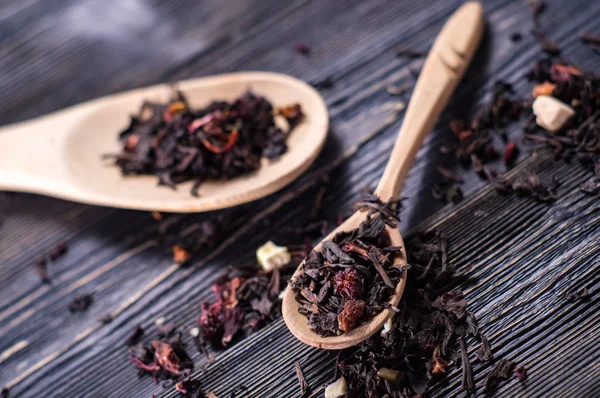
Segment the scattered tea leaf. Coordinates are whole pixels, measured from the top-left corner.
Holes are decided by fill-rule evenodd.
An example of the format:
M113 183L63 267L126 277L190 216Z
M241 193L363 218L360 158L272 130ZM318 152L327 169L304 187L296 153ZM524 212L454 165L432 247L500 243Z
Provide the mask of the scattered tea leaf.
M512 375L515 364L508 360L502 359L492 368L486 377L484 384L485 384L486 389L492 389L496 388L500 381L504 380L508 380Z
M111 313L107 313L103 315L98 319L102 324L107 324L112 322L113 320L113 316Z
M190 192L196 197L202 182L208 179L232 179L259 169L263 157L270 159L277 158L287 151L286 139L289 133L302 119L302 111L298 105L287 108L296 110L290 118L288 112L276 111L267 99L248 92L232 102L216 101L202 109L192 109L181 92L175 92L172 99L166 104L145 101L137 115L132 116L128 127L120 133L119 137L122 147L121 153L104 156L113 160L124 176L153 174L157 176L159 184L175 189L177 184L187 181L195 181ZM280 114L287 119L290 131L284 131L275 124L275 114Z
M306 56L310 55L311 51L311 48L306 44L301 42L294 44L294 50L299 54Z
M49 254L49 258L52 262L56 261L60 258L65 255L68 250L67 246L65 242L60 242L53 248Z
M565 294L565 298L570 302L584 302L589 300L591 296L591 295L587 288L583 288L578 290Z
M132 346L138 343L144 335L144 330L141 325L137 325L133 332L128 336L125 342L126 346Z
M298 361L296 361L294 365L295 367L296 376L298 380L300 387L301 392L299 396L304 397L310 393L310 387L304 375L301 367Z
M426 51L422 51L401 46L397 46L394 50L395 55L399 57L415 58L419 58L424 57L427 53Z
M88 309L92 305L94 300L92 294L83 294L74 297L68 307L68 308L71 313L82 312Z

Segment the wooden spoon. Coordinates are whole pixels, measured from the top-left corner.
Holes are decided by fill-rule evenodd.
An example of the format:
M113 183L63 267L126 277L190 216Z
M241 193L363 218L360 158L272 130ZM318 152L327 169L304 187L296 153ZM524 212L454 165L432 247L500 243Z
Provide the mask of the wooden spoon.
M306 116L303 122L295 128L288 138L288 152L276 161L264 161L259 171L235 179L223 181L208 181L201 185L198 198L190 194L191 182L178 185L177 190L157 186L157 176L121 176L120 169L108 161L102 160L103 154L120 152L118 133L128 125L130 115L136 113L144 100L167 101L172 93L171 85L159 85L109 96L82 104L33 120L0 128L0 190L32 192L85 203L123 208L172 212L198 212L228 207L251 201L275 192L291 182L310 166L319 153L325 141L328 129L328 112L319 93L306 83L286 75L264 72L246 72L182 81L175 85L186 95L192 107L202 107L215 100L233 100L249 89L267 98L276 106L300 103Z
M436 39L424 64L416 85L401 128L389 161L375 193L384 202L398 197L411 165L425 137L431 129L465 71L474 54L484 31L483 9L479 2L467 2L451 16ZM376 316L369 322L349 332L338 336L326 337L319 336L308 325L306 317L299 313L294 291L288 286L284 294L282 305L283 318L292 334L308 345L326 349L343 349L360 343L381 329L383 325L392 314L392 310L385 310ZM356 229L365 218L367 211L358 211L325 238L330 241L337 232ZM401 298L408 273L405 270L389 303L395 307ZM393 245L405 247L398 229L387 227ZM401 255L393 262L398 265L406 263L406 253L403 248ZM304 272L302 263L292 278ZM314 249L321 250L321 243Z

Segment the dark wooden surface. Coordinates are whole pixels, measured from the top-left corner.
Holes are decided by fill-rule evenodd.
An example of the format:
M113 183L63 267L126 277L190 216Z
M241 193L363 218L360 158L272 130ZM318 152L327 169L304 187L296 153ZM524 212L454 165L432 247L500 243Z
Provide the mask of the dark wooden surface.
M332 173L324 204L330 214L347 214L363 186L377 183L402 118L390 109L400 99L386 93L386 85L413 82L411 71L419 69L420 61L394 57L397 44L426 50L446 18L462 2L453 0L406 0L250 1L228 0L182 1L4 0L0 7L0 124L16 122L117 91L168 81L240 70L273 70L313 81L333 76L335 87L321 91L329 106L332 128L326 147L314 166L291 186L260 201L226 211L234 218L230 237L215 249L195 256L191 267L181 268L172 263L169 251L156 241L159 224L146 213L87 206L33 195L0 193L0 386L9 385L17 397L123 397L178 396L147 378L137 379L122 341L138 323L148 327L161 315L188 330L199 316L199 304L211 296L209 285L231 265L253 260L254 250L267 239L278 239L280 226L306 219L314 201L318 176ZM450 259L464 276L475 279L477 283L461 286L492 343L496 358L508 358L528 367L530 378L524 385L513 379L498 390L498 397L600 397L600 318L597 296L582 304L566 303L563 293L587 286L594 294L599 287L600 215L597 198L584 196L576 187L591 175L575 164L557 163L543 153L530 157L510 175L525 167L540 171L544 179L556 174L561 182L560 197L552 206L512 196L501 197L473 175L465 172L467 199L460 204L444 206L432 200L429 190L437 165L454 163L437 149L451 135L442 121L430 136L413 167L403 194L409 198L401 227L402 231L440 227L450 238ZM244 397L291 397L299 395L292 364L299 359L316 396L322 396L321 385L332 377L333 355L301 345L288 333L281 319L216 356L216 361L201 371L208 362L192 350L200 380L221 398L241 383L249 387ZM485 0L488 25L485 41L443 120L476 104L496 79L509 80L521 94L531 90L522 75L541 52L528 33L532 25L525 1ZM551 1L541 25L565 50L563 56L585 68L598 71L600 56L578 42L577 31L600 31L600 2L589 0ZM33 269L34 258L63 239L69 243L69 254L49 268L55 283L42 285ZM66 306L75 295L94 292L96 302L83 314L69 314ZM436 386L433 396L461 396L459 373L453 370L446 383ZM199 221L216 216L212 214L170 216L177 229L192 231ZM295 53L292 45L300 40L313 48L309 58ZM514 44L507 39L514 32L524 33L524 40ZM97 319L108 312L116 319L102 326ZM481 384L485 366L476 363L477 384Z

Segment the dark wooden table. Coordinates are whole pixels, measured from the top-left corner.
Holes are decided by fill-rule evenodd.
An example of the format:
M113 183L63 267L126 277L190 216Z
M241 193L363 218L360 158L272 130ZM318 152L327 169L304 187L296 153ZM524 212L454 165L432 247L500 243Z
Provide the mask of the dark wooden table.
M34 195L1 193L0 260L0 386L8 385L17 397L126 397L177 396L148 378L137 379L122 342L138 323L149 328L161 316L188 330L198 319L200 303L212 297L209 286L229 265L252 261L254 250L268 239L277 239L281 226L308 218L320 175L331 173L323 206L332 214L348 214L362 187L377 183L403 116L392 110L397 102L409 99L390 96L385 87L413 82L422 61L394 56L396 45L426 50L446 18L462 2L457 0L400 0L256 1L222 0L186 1L3 0L0 9L0 123L5 124L45 114L83 101L135 87L231 71L268 70L290 74L311 82L331 77L335 87L321 90L330 110L331 130L327 145L314 166L295 183L270 197L226 211L235 219L230 237L212 250L201 253L185 268L173 264L168 249L157 244L158 224L148 213L88 206ZM543 179L556 174L561 182L560 197L552 206L513 196L501 196L471 173L464 171L466 199L458 205L444 206L431 198L430 189L438 165L454 166L452 158L441 154L438 147L452 136L446 127L448 118L482 101L495 79L508 80L520 94L531 90L522 73L540 56L540 49L529 34L531 23L526 1L485 0L488 31L474 64L446 112L421 151L402 194L408 198L401 228L405 232L436 227L446 231L450 240L450 259L462 275L477 280L475 284L461 286L494 347L495 358L507 358L526 366L531 377L522 385L514 378L500 387L498 397L600 397L600 314L596 294L589 303L569 304L562 294L585 286L595 293L599 284L600 214L597 198L583 195L577 187L591 175L576 164L563 164L541 152L527 159L508 175L525 168L538 170ZM316 396L323 396L321 385L332 378L334 355L300 345L279 320L217 355L206 371L207 360L192 350L200 380L221 398L242 382L250 389L241 396L264 397L290 397L299 395L292 364L299 359ZM600 56L576 40L578 31L599 31L600 2L591 0L550 1L541 26L564 49L563 56L584 68L598 71ZM68 241L69 253L50 267L53 285L43 285L34 271L34 258L60 241ZM452 371L446 383L436 386L433 396L462 396L458 371ZM95 302L85 313L71 314L66 307L75 295L94 292ZM176 229L186 230L216 213L169 217ZM295 42L306 42L313 50L308 58L293 51ZM478 363L474 367L479 386L488 367ZM104 326L97 319L108 312L115 318ZM523 40L513 43L508 38L515 31L524 34ZM513 137L520 132L517 126L508 133Z

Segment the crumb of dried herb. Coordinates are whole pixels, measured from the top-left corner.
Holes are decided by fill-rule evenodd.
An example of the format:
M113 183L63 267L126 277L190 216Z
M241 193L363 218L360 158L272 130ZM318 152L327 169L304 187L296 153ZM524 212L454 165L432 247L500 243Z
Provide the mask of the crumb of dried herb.
M580 187L579 187L581 191L587 194L594 195L599 193L600 191L600 178L594 177L593 178L580 185Z
M395 86L393 85L387 86L386 90L388 94L396 96L400 96L404 94L409 91L412 86L412 84L406 83L399 86Z
M172 247L173 255L173 261L179 264L183 264L187 262L191 259L191 253L183 247L180 245L176 245Z
M397 46L394 50L395 55L399 57L414 58L420 58L425 56L427 52L401 46Z
M332 77L327 77L325 78L311 83L312 86L318 90L324 90L331 89L334 87L335 83Z
M49 258L52 262L56 261L60 258L65 255L68 250L67 246L65 242L60 242L51 250L49 254Z
M113 321L113 317L111 313L107 313L103 315L98 319L102 324L107 324L112 322Z
M522 38L522 34L518 32L517 32L510 34L510 40L513 42L517 42L521 40Z
M175 389L179 392L186 395L190 395L191 394L195 391L199 390L201 386L201 382L199 380L195 380L190 378L187 378L187 379L177 382L175 386ZM201 391L198 391L199 395L200 395Z
M51 284L53 282L52 281L48 272L47 266L47 262L45 258L40 256L36 261L35 266L37 272L42 282L43 283L47 284Z
M141 325L137 325L135 329L133 331L127 338L125 342L126 346L132 346L138 343L144 335L144 330Z
M162 213L157 211L153 211L152 213L151 211L151 216L157 221L159 221L163 219L163 217Z
M310 55L311 51L311 48L306 44L301 42L294 44L294 50L299 54L306 56Z
M92 294L83 294L74 297L68 307L68 308L71 313L82 312L88 309L92 305L94 300Z

